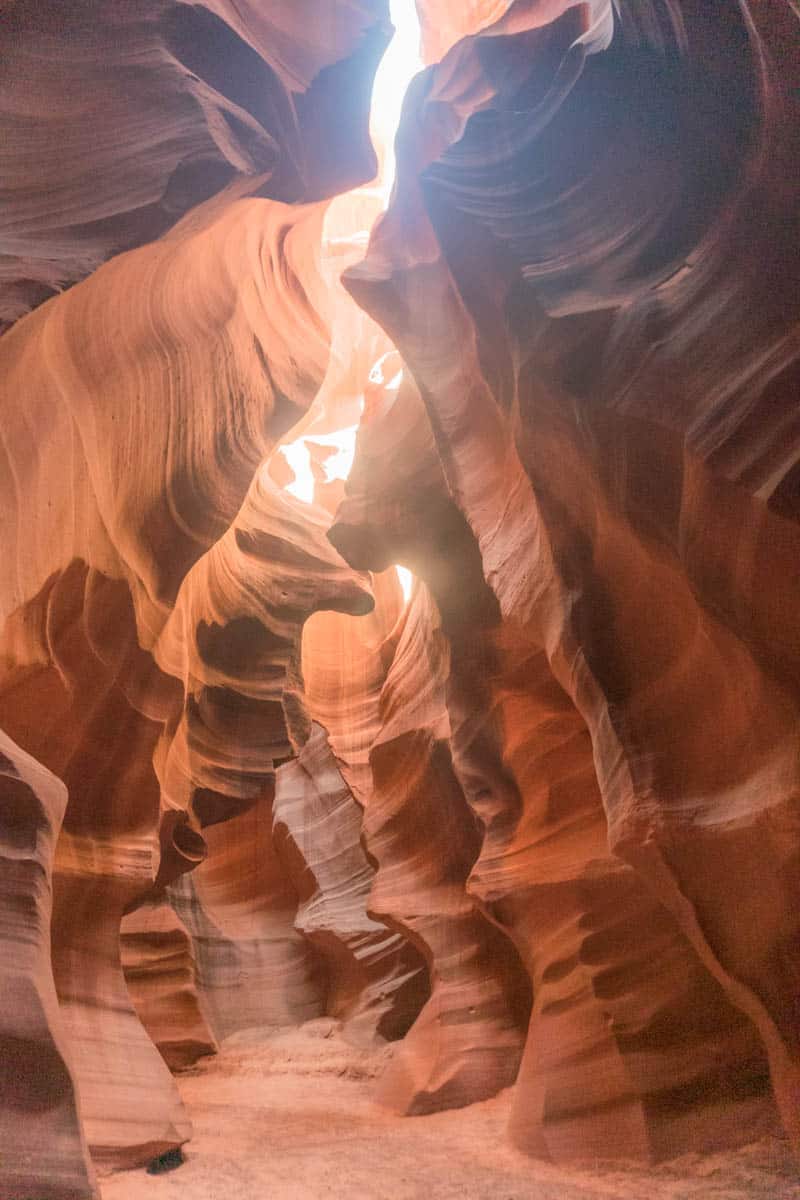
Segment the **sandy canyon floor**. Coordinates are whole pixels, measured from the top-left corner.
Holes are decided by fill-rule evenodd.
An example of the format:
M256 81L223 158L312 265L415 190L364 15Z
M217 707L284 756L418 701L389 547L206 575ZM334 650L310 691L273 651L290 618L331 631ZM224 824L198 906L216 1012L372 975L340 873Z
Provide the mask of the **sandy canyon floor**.
M184 1165L166 1175L150 1176L143 1170L124 1172L102 1178L102 1200L327 1200L521 1200L595 1200L600 1197L633 1200L800 1200L800 1175L784 1141L775 1136L733 1153L685 1157L651 1171L611 1169L599 1163L593 1170L567 1170L533 1161L509 1148L504 1135L510 1099L508 1094L463 1110L406 1119L386 1113L371 1102L372 1083L392 1049L363 1051L346 1044L333 1021L315 1021L294 1032L264 1030L227 1039L218 1056L177 1077L195 1127Z

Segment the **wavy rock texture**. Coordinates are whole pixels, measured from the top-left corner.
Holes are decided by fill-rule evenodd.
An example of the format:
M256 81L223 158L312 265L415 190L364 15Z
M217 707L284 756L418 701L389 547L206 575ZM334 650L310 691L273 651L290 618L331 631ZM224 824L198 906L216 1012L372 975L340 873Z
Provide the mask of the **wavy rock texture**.
M288 1026L315 1018L324 1012L325 984L322 964L295 928L299 897L277 852L272 835L272 793L265 789L263 796L245 812L204 829L209 858L192 873L181 876L169 889L170 899L192 937L199 996L214 1035L220 1040L241 1030L261 1026Z
M192 943L187 931L174 910L164 899L153 897L122 919L120 930L121 959L126 984L137 1015L170 1069L177 1070L190 1066L203 1056L215 1053L218 1047L205 1018L198 995Z
M354 798L362 808L368 803L372 786L369 754L379 715L380 696L392 652L391 633L402 610L402 596L395 571L391 569L373 575L374 610L362 617L352 618L344 614L325 612L315 613L304 626L302 644L303 697L307 712L324 728L339 769Z
M398 610L396 593L387 597L388 626L377 658L383 667L380 683L364 670L366 710L371 709L370 785L365 791L364 840L377 866L370 902L371 911L407 932L429 962L432 996L384 1075L378 1095L382 1102L401 1112L418 1113L467 1104L494 1094L513 1082L517 1072L529 1000L525 977L511 943L481 914L465 886L481 842L453 768L448 743L451 728L444 695L449 671L449 648L435 604L424 586L418 585L408 606ZM370 390L346 497L329 537L352 562L379 570L393 559L429 564L433 584L444 585L443 555L448 551L463 569L450 595L453 622L475 586L478 616L487 599L475 556L458 544L469 533L445 496L428 423L413 383L387 373L386 383ZM309 695L318 696L316 674L310 662Z
M187 1138L189 1127L171 1079L130 1005L119 958L118 937L120 917L151 891L203 859L205 844L185 817L193 780L223 779L210 798L256 796L273 766L270 758L247 770L243 711L242 769L227 771L214 754L225 712L226 655L235 657L236 629L253 614L239 584L226 596L201 602L191 588L173 613L182 582L193 563L208 592L213 574L237 553L259 563L247 540L246 520L260 493L257 480L236 532L216 543L240 508L256 469L296 407L285 394L307 403L324 372L327 355L326 327L291 268L300 227L318 231L321 213L254 200L233 206L179 234L115 260L4 335L4 540L12 567L3 575L3 663L0 703L10 733L67 783L70 798L56 855L54 905L54 973L68 1029L77 1046L76 1065L87 1138L95 1156L112 1162L140 1161ZM196 273L198 307L173 309L169 285ZM288 748L283 720L258 734L258 748ZM214 618L233 626L233 650L215 645ZM249 257L258 267L247 296L240 295L238 280ZM282 679L283 643L269 632L264 637ZM328 593L300 579L301 594L313 604ZM307 270L310 290L325 300L313 262ZM290 346L299 329L308 330L303 358ZM231 433L229 394L239 396L240 410ZM162 793L153 767L153 755L168 773ZM283 620L300 626L303 613L290 604ZM184 640L183 618L197 614L192 639ZM264 694L275 686L275 669L265 665ZM337 557L325 541L322 556L333 565ZM347 582L350 596L363 594L363 586ZM188 423L195 404L206 417ZM256 329L271 349L270 366ZM268 423L277 403L277 430Z
M22 285L5 291L11 319L42 298L42 260L48 288L81 278L121 246L146 240L192 209L168 236L113 259L15 326L2 338L2 539L8 560L0 589L0 708L14 737L66 782L70 795L54 862L53 967L63 1023L74 1054L83 1131L94 1158L107 1166L139 1163L186 1140L191 1129L165 1064L137 1017L123 975L119 926L127 917L126 964L142 1017L173 1063L243 1027L302 1020L323 1011L325 997L316 957L294 927L297 898L272 850L271 793L275 763L294 753L286 716L299 689L300 629L316 608L363 613L373 606L367 578L348 569L327 540L328 513L310 510L274 484L268 461L276 440L299 419L326 379L331 357L331 273L320 270L323 207L235 197L258 188L293 199L322 194L369 174L375 157L366 140L366 86L383 40L382 6L342 5L298 34L298 7L148 5L74 8L50 23L23 2L11 9L7 99L14 128L3 146L19 187L15 242L7 264L14 280L23 254ZM72 165L59 193L19 165L24 132L14 121L35 103L51 124L30 114L36 136L54 140ZM182 964L142 962L178 919L149 911L155 887L170 893L192 937L200 1011L187 981L187 948L177 928ZM195 202L226 183L234 170L250 179L198 209ZM76 120L81 94L111 123ZM255 117L229 102L225 89L261 107ZM80 1163L82 1129L76 1125L70 1153ZM88 70L82 94L71 78L82 64ZM44 87L33 97L26 82L41 71ZM180 875L199 866L197 881L181 888ZM97 157L80 151L88 136Z
M663 1158L697 1146L723 1145L769 1127L773 1119L766 1056L753 1027L732 1007L716 982L709 976L669 911L654 898L637 873L609 852L606 824L586 725L554 678L541 647L528 647L514 626L491 632L482 645L455 646L450 706L453 717L453 754L468 797L487 830L468 888L512 935L529 970L535 999L525 1056L517 1083L511 1129L517 1144L556 1161L578 1157Z
M401 1112L420 1113L467 1104L491 1095L513 1082L518 1068L526 1010L526 991L516 954L500 933L485 919L466 890L466 878L478 851L479 839L453 769L447 743L448 721L441 691L447 651L421 587L397 634L396 651L381 694L382 723L370 754L374 791L365 814L365 839L378 867L372 891L371 909L408 932L428 960L433 994L381 1081L379 1100Z
M77 562L53 580L5 629L18 652L27 644L53 647L51 663L32 653L27 662L10 664L3 676L0 703L10 731L67 784L69 798L55 851L53 883L52 966L64 1025L73 1053L83 1126L93 1157L102 1162L136 1163L186 1140L191 1129L170 1074L135 1015L123 977L119 946L119 927L124 911L139 904L153 885L153 860L158 848L159 792L151 762L160 726L134 709L124 689L129 680L141 678L141 651L136 640L128 591L117 583ZM102 650L110 637L114 649L107 659Z
M417 644L406 659L416 665L403 703L387 688L382 709L408 718L424 689L418 671L430 672L438 656L455 776L485 833L465 842L461 879L470 873L463 904L475 904L510 936L529 972L535 998L525 1059L516 1087L515 1137L528 1148L546 1157L658 1155L699 1143L713 1144L769 1123L772 1117L764 1053L752 1028L727 1003L668 914L651 896L633 871L608 853L606 825L585 723L554 678L541 647L526 645L525 630L500 618L476 566L476 544L447 499L431 433L420 399L406 382L401 393L376 408L362 429L347 496L330 536L362 567L375 548L399 552L430 578L438 603L448 656ZM397 820L429 832L443 820L437 792L436 816L418 817L416 790L398 782L393 789ZM495 948L487 959L489 976L526 1020L525 988ZM397 744L378 736L372 755L377 791ZM416 615L417 639L442 638L435 610ZM382 911L396 916L412 888L406 876ZM447 1104L471 1095L468 1087L444 1092ZM398 780L413 778L408 760L400 760ZM457 834L446 828L443 843L453 851ZM383 854L399 871L400 851ZM364 824L368 839L374 818L369 806ZM423 503L429 519L422 525L415 508ZM413 428L417 452L406 453ZM408 1040L409 1048L423 1028L421 1021ZM464 827L465 801L461 797L459 827ZM389 677L400 667L398 649ZM449 852L437 846L436 862ZM409 498L401 520L403 491ZM432 912L431 899L419 909Z
M739 1090L733 1093L724 1071L709 1094L674 1062L671 1087L657 1081L670 1054L656 1055L653 1101L639 1110L636 1152L656 1156L674 1151L683 1112L693 1137L707 1117L710 1138L727 1136L713 1124L715 1096L748 1106L760 1087L755 1029L769 1060L776 1097L788 1131L797 1134L796 1022L797 679L787 615L796 611L792 574L782 565L797 536L790 493L795 441L789 388L796 361L796 255L764 272L756 260L770 257L795 197L786 186L782 164L797 151L791 60L782 51L797 32L788 5L623 7L612 43L610 8L520 4L483 37L458 44L410 93L399 142L399 184L390 211L374 233L366 263L348 273L350 291L382 323L413 371L429 414L450 493L476 536L486 577L504 619L531 653L545 655L542 696L526 719L532 732L547 713L547 734L586 741L586 770L592 761L608 827L608 846L648 888L653 936L685 960L684 1001L703 992L707 1012L720 1005L722 992L747 1022L727 1016ZM657 1044L626 995L636 972L615 982L612 958L633 944L624 913L631 874L617 867L615 912L572 918L590 926L583 977L599 976L605 1037L609 1021L646 1075L646 1046ZM606 1137L611 1121L602 1106L617 1085L584 1105L596 1105L597 1119L560 1098L535 1116L537 1088L547 1084L528 1055L520 1084L515 1136L526 1148L563 1158L583 1153L588 1132ZM503 854L473 872L472 890L494 899ZM560 968L575 978L555 990L555 1003L577 1004L574 955ZM581 801L578 779L564 798L565 818ZM779 602L756 586L756 578L778 579ZM546 772L538 783L558 820ZM757 900L752 881L763 876L769 899ZM530 1072L541 1079L527 1101L523 1089Z
M296 758L277 769L274 814L276 829L295 865L294 875L300 901L295 925L320 952L327 965L326 1014L341 1020L350 1039L369 1040L378 1036L392 1041L405 1035L427 995L427 975L422 960L404 938L370 916L366 910L375 873L360 842L362 812L340 775L323 730L317 724Z
M252 806L272 778L273 760L292 753L281 703L304 620L317 606L362 611L372 603L366 582L347 569L325 538L326 515L309 522L301 505L275 487L263 467L276 438L313 397L328 364L326 293L315 264L322 211L252 199L199 215L166 240L120 257L4 335L4 541L12 567L3 575L3 660L0 707L14 736L67 783L70 799L56 856L54 908L54 973L67 1028L73 1041L86 1137L95 1157L107 1163L139 1162L186 1139L190 1130L166 1067L136 1018L123 978L117 937L122 914L202 861L207 851L198 828ZM199 304L174 308L171 290L189 285ZM258 1022L270 1021L270 1009L258 1007ZM232 426L231 395L240 405Z
M360 803L364 805L362 840L375 868L368 899L368 912L408 937L426 963L431 994L410 1031L398 1046L375 1094L380 1103L398 1112L416 1114L464 1105L491 1095L514 1080L519 1063L529 999L527 984L513 947L480 912L464 886L479 847L478 835L453 770L447 743L448 721L442 693L448 653L424 587L409 611L398 610L396 581L376 607L373 630L382 616L386 632L371 654L354 622L320 613L307 627L303 648L308 701L316 716L333 709L337 683L346 687L348 708L358 716L357 736L337 738L342 773L358 780ZM371 730L371 747L366 764L360 761L360 739ZM330 661L317 654L325 639Z
M2 1108L0 1112L2 1192L10 1200L27 1200L33 1193L45 1200L70 1200L96 1194L92 1169L84 1140L69 1045L56 994L50 957L50 928L53 857L67 798L65 786L0 732L0 927L5 945L0 963L0 1072L2 1076Z
M367 134L368 95L374 68L388 37L384 0L335 0L331 4L214 0L197 5L179 0L131 0L126 4L87 0L65 6L54 0L15 0L5 8L0 37L4 79L0 115L0 288L0 328L89 273L114 254L157 238L196 205L224 188L289 201L321 199L372 177L375 159Z
M419 16L423 59L425 63L435 63L441 60L449 49L464 36L473 34L496 21L510 6L511 0L418 0L417 7Z
M134 1009L123 976L119 939L120 923L125 910L139 901L152 881L150 869L154 838L139 835L103 840L93 833L62 834L57 854L54 886L53 967L64 1023L73 1048L85 1135L94 1161L104 1165L136 1165L186 1142L191 1134L191 1125L169 1071L141 1024Z
M171 1073L231 1034L333 1014L357 1040L401 1036L375 1097L403 1114L460 1106L513 1086L512 1138L521 1149L558 1162L612 1155L652 1160L750 1138L779 1116L800 1141L798 981L798 424L798 20L790 0L611 0L419 4L427 69L410 85L398 138L396 187L359 263L379 192L365 187L326 206L320 200L368 178L377 159L366 138L367 85L387 32L383 2L40 4L4 5L0 99L0 322L11 325L0 339L0 669L2 898L0 1032L13 1073L1 1126L18 1152L0 1161L0 1194L80 1200L93 1192L88 1154L104 1165L139 1164L191 1135ZM417 577L405 596L395 563Z

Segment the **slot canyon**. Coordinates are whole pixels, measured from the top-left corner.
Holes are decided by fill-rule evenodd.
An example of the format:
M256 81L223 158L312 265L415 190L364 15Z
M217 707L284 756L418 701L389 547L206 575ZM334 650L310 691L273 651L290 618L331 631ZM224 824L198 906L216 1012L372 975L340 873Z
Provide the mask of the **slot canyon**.
M0 1L0 1200L800 1200L800 10L795 0L64 0Z

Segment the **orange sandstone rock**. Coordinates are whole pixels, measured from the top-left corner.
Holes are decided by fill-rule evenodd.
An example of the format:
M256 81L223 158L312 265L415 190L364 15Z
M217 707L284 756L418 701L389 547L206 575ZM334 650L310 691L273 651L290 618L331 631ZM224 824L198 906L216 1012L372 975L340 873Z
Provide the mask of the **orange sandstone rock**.
M58 1004L50 958L50 927L53 861L56 841L66 805L66 790L62 784L4 734L0 734L0 925L3 944L0 959L0 1066L2 1105L0 1109L0 1175L7 1200L25 1200L35 1193L44 1200L71 1200L96 1195L93 1172L86 1146L68 1035Z

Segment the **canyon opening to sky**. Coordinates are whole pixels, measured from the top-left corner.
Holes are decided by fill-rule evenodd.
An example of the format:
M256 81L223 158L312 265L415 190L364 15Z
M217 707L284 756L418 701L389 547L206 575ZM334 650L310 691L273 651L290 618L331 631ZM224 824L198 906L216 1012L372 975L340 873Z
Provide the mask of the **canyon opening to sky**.
M800 18L793 0L84 0L0 0L0 1194L0 1200L345 1200L707 1200L800 1200L800 404Z
M335 255L346 238L366 247L372 225L388 205L395 174L394 142L406 91L412 77L424 67L420 55L421 30L414 0L391 0L389 14L393 32L375 73L369 113L369 134L377 155L378 169L376 177L362 190L373 204L359 203L360 195L343 194L330 204L323 229L322 252ZM280 452L291 468L294 478L285 484L286 490L305 503L314 503L315 477L309 440L325 455L320 468L326 483L347 479L353 462L358 423L319 432L312 424L311 431L289 439L280 446ZM367 382L377 386L385 383L391 392L397 390L402 380L402 367L396 369L389 380L384 380L383 369L392 355L385 353L371 367ZM410 599L413 577L407 567L397 564L395 568L405 603ZM357 409L358 419L364 414L362 398Z

